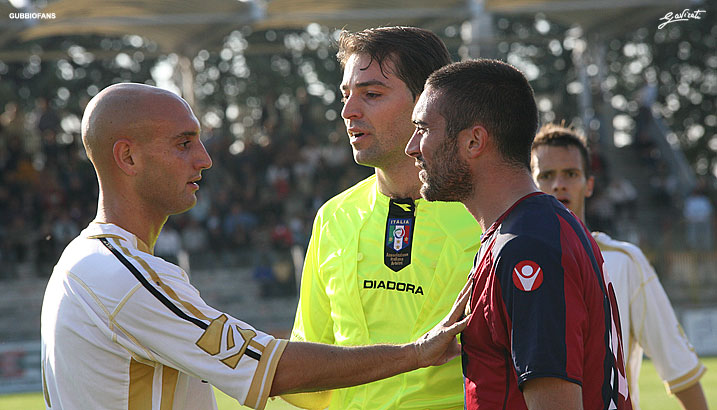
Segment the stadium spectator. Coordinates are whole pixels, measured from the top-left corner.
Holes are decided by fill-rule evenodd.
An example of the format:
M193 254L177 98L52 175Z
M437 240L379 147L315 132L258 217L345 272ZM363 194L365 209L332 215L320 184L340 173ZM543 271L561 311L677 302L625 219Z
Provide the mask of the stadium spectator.
M155 255L164 259L174 264L178 264L178 257L180 252L183 248L182 247L181 235L177 230L172 227L168 227L163 229L156 242L154 250Z
M51 131L53 135L60 131L60 117L56 111L51 107L48 101L45 97L40 97L36 99L36 108L34 115L37 120L36 126L40 134L45 134L46 131Z
M198 220L191 217L187 219L187 224L181 229L182 243L183 248L192 255L197 256L206 252L209 245L209 239L207 230L202 228Z
M687 242L690 248L696 250L712 250L713 237L712 236L712 230L713 206L710 200L705 194L701 187L697 187L693 191L684 201L683 213L686 223Z
M607 187L607 194L613 203L616 209L617 216L622 222L632 220L637 216L637 191L633 184L627 179L623 177L614 177Z

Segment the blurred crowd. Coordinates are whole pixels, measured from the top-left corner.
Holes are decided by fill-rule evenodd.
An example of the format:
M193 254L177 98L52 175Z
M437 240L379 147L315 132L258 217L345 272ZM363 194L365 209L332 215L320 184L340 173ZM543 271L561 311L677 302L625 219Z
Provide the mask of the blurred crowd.
M97 185L91 166L78 149L78 145L62 132L61 115L50 107L45 99L38 99L34 110L25 113L16 102L8 102L0 116L0 277L10 277L29 274L48 275L61 250L93 216L96 208Z
M240 266L250 268L268 296L295 292L295 274L309 240L316 211L326 200L370 174L372 170L355 164L340 120L330 124L320 115L315 114L305 99L297 98L298 106L289 115L276 109L272 98L268 97L257 125L257 135L239 141L229 132L204 126L202 139L213 160L213 167L203 172L198 204L187 213L170 217L155 247L156 254L192 270ZM61 251L95 216L98 187L92 167L85 155L79 132L79 114L54 109L44 97L35 100L34 109L25 111L15 102L6 103L0 115L0 279L22 276L48 276ZM701 185L684 202L676 203L674 183L650 136L641 134L639 117L633 147L644 169L654 170L646 188L658 211L684 213L677 223L685 222L684 236L692 249L712 250L713 206ZM607 172L610 168L595 138L591 138L593 171L596 178L596 190L586 209L589 227L638 243L638 217L638 191L645 193L645 186L638 190L625 176Z
M716 222L709 188L711 179L706 176L698 177L695 186L689 194L685 193L680 181L673 170L675 166L666 156L656 140L663 137L655 134L654 120L650 106L641 106L635 118L635 127L631 144L626 147L622 160L629 163L622 165L627 174L618 173L608 163L608 159L603 153L599 138L594 134L589 137L592 172L595 178L595 187L592 197L586 202L586 218L591 229L606 232L619 239L653 248L668 247L675 250L713 251L713 230Z
M256 279L264 284L267 295L294 292L295 248L303 256L310 234L316 210L329 198L370 174L371 169L355 165L341 123L333 131L320 135L307 115L300 120L289 120L272 108L265 108L260 126L262 136L238 143L232 134L204 127L202 139L215 164L204 172L197 205L187 213L170 217L155 247L156 254L174 262L185 254L193 269L241 266L251 268ZM43 99L37 99L34 110L25 113L16 102L8 102L0 116L0 279L21 276L48 276L61 251L95 216L98 187L92 167L84 153L79 132L79 117L75 114L55 110Z

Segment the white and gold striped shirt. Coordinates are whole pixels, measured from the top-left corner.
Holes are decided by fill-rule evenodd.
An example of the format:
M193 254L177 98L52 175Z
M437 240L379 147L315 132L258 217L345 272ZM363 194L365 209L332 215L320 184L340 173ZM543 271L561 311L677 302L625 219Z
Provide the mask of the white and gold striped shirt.
M638 380L644 353L651 358L659 375L664 381L667 391L673 393L689 388L698 382L706 370L700 361L678 322L669 300L654 270L640 249L632 244L615 240L602 232L594 232L593 236L601 250L605 264L604 269L609 276L614 286L620 317L625 364L633 410L640 410L639 401Z
M207 305L182 269L151 254L147 246L134 235L115 225L93 222L68 245L54 269L46 290L42 310L42 368L46 407L50 409L216 409L212 384L249 407L260 409L265 407L278 361L287 344Z

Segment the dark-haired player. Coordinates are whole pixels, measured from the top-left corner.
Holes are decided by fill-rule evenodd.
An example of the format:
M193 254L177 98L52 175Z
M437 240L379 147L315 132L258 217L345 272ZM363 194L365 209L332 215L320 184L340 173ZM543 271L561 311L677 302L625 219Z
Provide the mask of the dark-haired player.
M471 317L462 337L466 403L467 409L581 409L631 409L623 366L617 309L612 286L602 271L602 258L597 245L580 221L553 197L538 191L530 175L530 150L537 126L537 112L532 89L523 75L514 67L496 60L481 59L452 64L432 73L414 110L413 119L416 130L405 151L415 159L423 185L420 192L427 200L461 201L485 230L470 279L473 285L470 306Z

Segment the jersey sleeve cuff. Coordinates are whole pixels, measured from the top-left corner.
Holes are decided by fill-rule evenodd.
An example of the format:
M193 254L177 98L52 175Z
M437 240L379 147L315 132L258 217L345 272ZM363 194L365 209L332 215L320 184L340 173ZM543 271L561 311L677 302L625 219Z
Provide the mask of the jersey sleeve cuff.
M273 381L278 362L288 342L287 340L275 339L269 342L265 347L251 383L244 405L256 409L262 410L266 405Z
M582 387L582 381L577 379L568 377L564 374L545 372L527 372L520 375L517 381L520 390L522 391L524 383L532 379L548 377L561 379L569 382L574 383Z
M698 383L701 377L703 376L707 369L701 362L698 362L697 366L682 376L672 380L663 382L668 393L673 394L680 392L689 388Z

